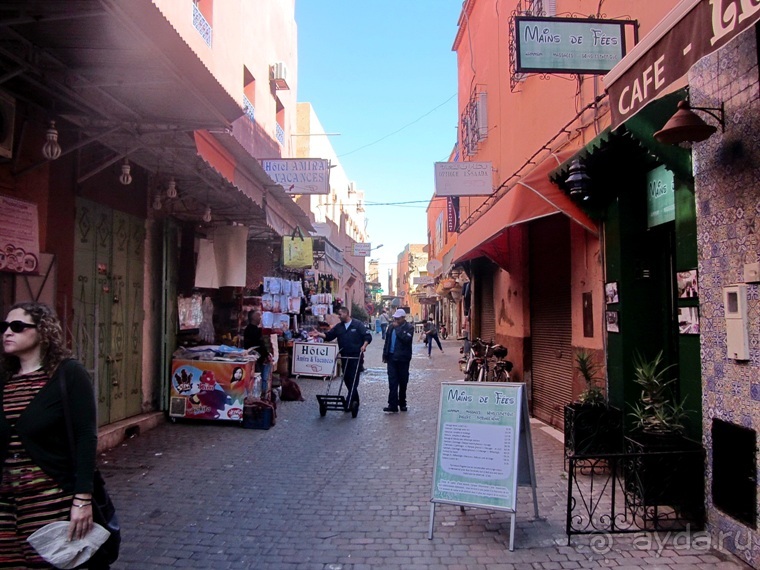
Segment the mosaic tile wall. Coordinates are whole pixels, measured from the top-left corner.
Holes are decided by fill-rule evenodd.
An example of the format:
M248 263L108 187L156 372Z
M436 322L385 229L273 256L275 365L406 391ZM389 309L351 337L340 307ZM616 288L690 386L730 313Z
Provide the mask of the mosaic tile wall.
M722 101L725 105L725 133L718 132L705 142L694 144L693 152L698 229L700 317L703 390L703 429L705 446L708 452L706 492L709 530L715 547L732 552L760 569L760 531L751 529L713 507L710 491L712 484L712 444L710 432L713 417L760 431L760 290L757 283L748 285L748 302L750 361L736 361L726 357L726 333L722 287L743 282L743 266L747 263L760 261L760 110L757 46L755 31L750 29L719 51L703 59L692 68L689 77L692 106L718 107ZM709 116L705 121L716 124Z

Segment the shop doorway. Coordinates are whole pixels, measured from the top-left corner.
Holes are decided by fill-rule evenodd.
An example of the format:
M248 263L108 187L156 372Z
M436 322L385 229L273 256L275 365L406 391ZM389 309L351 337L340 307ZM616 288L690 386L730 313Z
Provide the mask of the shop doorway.
M570 221L564 216L555 215L532 222L529 229L530 251L530 312L531 330L532 412L534 416L553 426L562 427L564 420L564 406L572 401L572 375L573 361L571 317Z
M144 248L145 233L144 220L81 198L76 203L75 248L72 334L75 354L92 374L96 394L99 425L104 425L141 413L142 355Z

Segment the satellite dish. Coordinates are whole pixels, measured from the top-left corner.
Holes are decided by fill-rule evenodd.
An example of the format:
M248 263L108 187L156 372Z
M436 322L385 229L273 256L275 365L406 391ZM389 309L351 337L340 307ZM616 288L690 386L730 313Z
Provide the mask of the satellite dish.
M427 272L433 274L440 270L442 266L442 265L441 261L434 259L428 262L426 266Z

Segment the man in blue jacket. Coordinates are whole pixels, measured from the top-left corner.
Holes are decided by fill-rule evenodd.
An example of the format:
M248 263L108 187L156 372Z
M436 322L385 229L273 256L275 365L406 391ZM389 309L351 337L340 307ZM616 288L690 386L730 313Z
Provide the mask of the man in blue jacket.
M407 411L407 402L406 395L409 376L409 369L412 356L412 345L414 337L414 325L406 322L406 312L402 309L398 309L393 315L393 323L387 331L383 351L383 362L387 364L389 388L388 406L382 409L386 412Z
M340 352L343 375L343 381L347 389L349 399L346 411L358 411L359 403L358 384L364 352L372 340L372 335L361 321L351 318L349 309L345 306L339 308L340 322L326 333L314 332L312 336L320 337L328 341L337 339Z

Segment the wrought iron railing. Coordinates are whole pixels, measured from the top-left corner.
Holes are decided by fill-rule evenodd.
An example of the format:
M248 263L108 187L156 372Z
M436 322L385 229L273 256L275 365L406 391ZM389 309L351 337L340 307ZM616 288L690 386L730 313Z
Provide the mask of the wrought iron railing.
M284 142L285 134L283 128L277 123L275 123L275 130L276 138L280 144L284 146Z
M244 112L251 122L255 122L255 110L253 104L244 94L243 99L243 108Z
M585 455L569 455L566 533L569 539L571 535L667 531L698 530L704 527L704 451L700 449Z
M213 32L211 26L202 13L195 2L193 2L193 25L203 38L206 44L211 48Z

